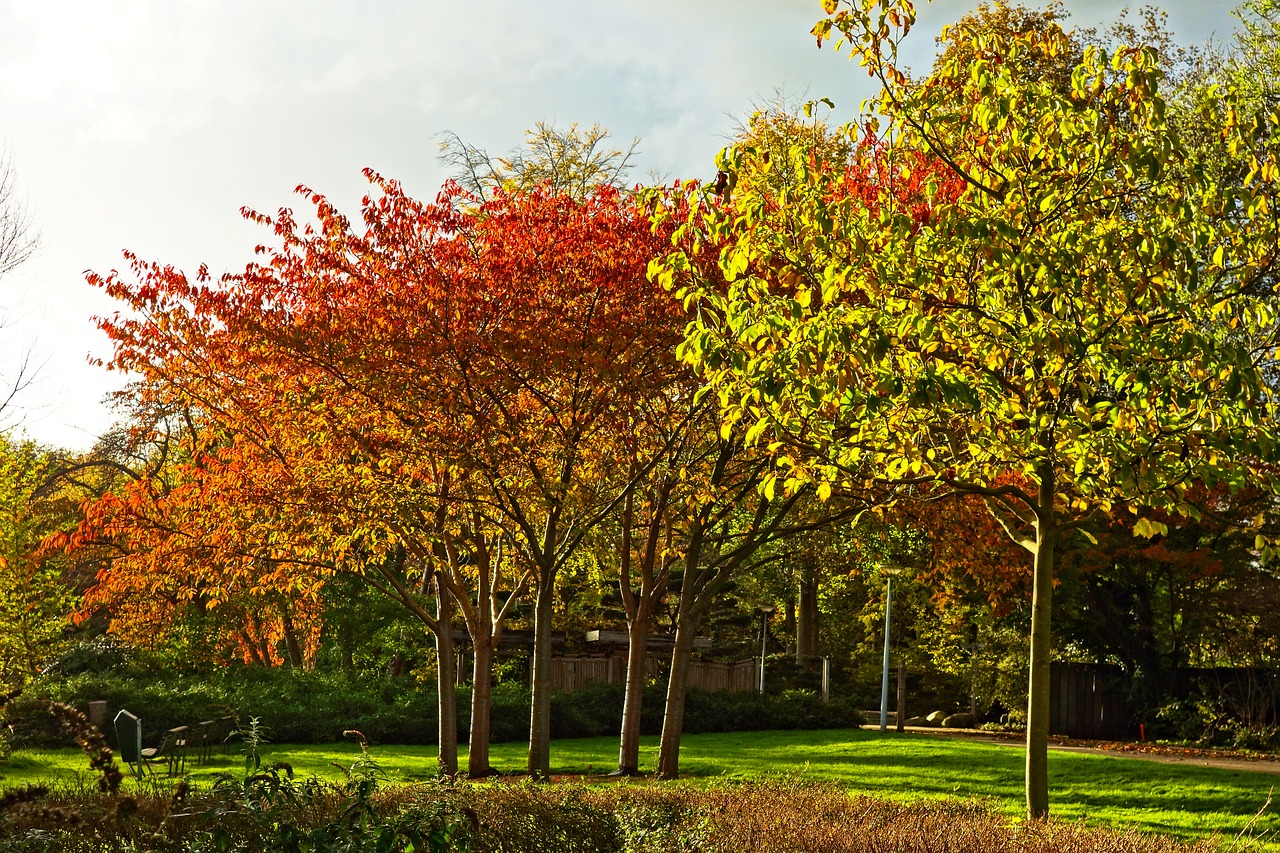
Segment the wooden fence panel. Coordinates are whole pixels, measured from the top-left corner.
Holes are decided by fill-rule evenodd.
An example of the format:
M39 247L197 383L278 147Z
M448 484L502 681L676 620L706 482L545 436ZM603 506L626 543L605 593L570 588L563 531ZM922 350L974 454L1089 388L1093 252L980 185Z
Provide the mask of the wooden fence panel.
M620 655L586 657L553 657L551 661L551 690L570 691L583 689L593 683L624 683L626 676L626 658ZM724 663L695 660L690 663L688 686L709 690L751 691L758 689L758 662L754 660ZM646 680L656 680L665 676L666 662L663 656L647 655L646 660Z
M1050 733L1085 739L1127 738L1132 735L1133 725L1124 674L1120 667L1108 665L1059 663L1054 662L1051 668Z

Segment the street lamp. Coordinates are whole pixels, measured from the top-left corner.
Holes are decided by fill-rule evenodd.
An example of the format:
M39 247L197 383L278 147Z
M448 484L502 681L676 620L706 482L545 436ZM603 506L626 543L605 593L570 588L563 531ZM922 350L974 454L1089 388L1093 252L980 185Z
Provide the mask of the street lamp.
M880 732L887 732L888 697L889 691L890 640L891 634L892 590L892 582L894 577L903 571L902 567L890 565L883 565L880 572L886 579L885 617L880 720Z
M767 650L767 621L769 616L776 609L770 605L761 605L757 608L761 615L761 646L759 676L759 692L763 695L765 688L765 657Z

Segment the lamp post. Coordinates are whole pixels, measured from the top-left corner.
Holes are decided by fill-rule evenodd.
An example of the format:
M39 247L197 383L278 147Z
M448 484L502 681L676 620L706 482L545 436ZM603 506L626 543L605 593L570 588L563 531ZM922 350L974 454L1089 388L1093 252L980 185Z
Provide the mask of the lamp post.
M776 609L770 605L761 605L757 608L761 615L761 644L759 678L759 692L763 695L765 688L765 657L767 650L767 622L769 615Z
M881 701L880 714L880 732L887 732L887 725L889 683L890 649L892 601L892 582L894 577L902 571L901 567L885 565L881 567L881 574L886 577L885 618L883 656Z

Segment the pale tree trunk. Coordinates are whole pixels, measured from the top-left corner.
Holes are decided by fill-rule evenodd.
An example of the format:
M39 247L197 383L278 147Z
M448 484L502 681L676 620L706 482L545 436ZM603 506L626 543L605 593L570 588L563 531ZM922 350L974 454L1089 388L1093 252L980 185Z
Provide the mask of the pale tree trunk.
M679 772L679 754L686 699L689 666L695 639L701 618L695 579L701 564L704 531L701 519L695 519L692 524L684 574L682 578L676 625L660 742L657 777L661 779L677 779ZM704 588L703 593L718 591Z
M441 775L447 777L457 776L458 770L458 733L456 674L456 663L452 633L453 598L447 585L437 572L433 583L438 599L438 628L435 632L437 655L439 722L439 747L438 762Z
M550 774L550 754L551 692L549 683L551 659L551 622L554 591L554 574L544 568L538 575L535 602L533 657L531 671L531 697L528 771L533 778L547 778Z
M697 629L696 620L681 617L677 624L668 685L656 776L660 779L673 780L679 777L679 757L691 657Z
M800 568L796 615L796 657L798 662L802 662L807 658L816 657L819 653L819 619L818 596L818 578L816 570L811 564L805 563Z
M416 543L415 556L420 561L421 573L411 586L405 572L409 552L402 546L394 555L364 565L364 570L372 569L373 573L365 576L367 581L411 612L434 636L437 656L438 714L438 764L441 775L451 777L457 775L457 719L456 664L452 634L452 625L455 603L444 572L436 568L429 550ZM392 663L393 676L403 665L403 656L398 653ZM436 609L434 615L422 601L429 596L435 597Z
M523 593L530 577L527 572L508 593L501 592L503 559L500 539L496 556L483 532L484 521L478 512L471 517L471 524L459 537L445 531L440 541L448 571L441 575L449 586L453 602L465 622L473 651L471 712L469 734L468 777L483 778L494 773L490 761L491 706L491 684L493 660L501 638L502 627L516 601ZM461 545L470 553L474 576L465 567Z
M473 779L486 777L494 773L490 763L491 707L491 683L494 646L491 638L486 642L479 637L473 637L473 659L471 713L469 736L468 776Z
M770 501L761 497L750 525L730 553L714 552L708 565L703 565L708 530L707 515L701 513L692 520L688 533L671 665L660 745L657 776L663 779L677 779L679 770L679 749L683 726L689 667L696 635L712 603L733 576L759 548L774 535L782 521L794 508L802 493L798 492L773 506L772 518L769 513ZM724 451L711 481L718 484L729 454ZM756 483L750 480L745 486L752 489Z
M1053 506L1055 487L1054 472L1049 465L1041 465L1034 558L1026 751L1026 799L1028 816L1032 818L1047 817L1049 810L1047 751L1049 722L1052 589L1054 573L1054 560L1058 530Z
M628 649L624 700L620 734L619 757L616 775L636 775L639 771L639 750L646 671L648 641L651 633L654 608L667 589L670 569L669 554L672 534L669 521L666 525L664 556L659 559L659 546L663 538L664 521L673 484L664 480L653 491L643 550L638 567L639 591L634 588L635 575L632 569L632 557L634 510L634 494L628 493L624 505L622 522L623 526L620 558L619 591L627 617Z
M642 703L645 684L647 651L650 617L647 607L643 607L635 618L628 620L628 646L626 682L620 737L618 775L636 775L639 771L639 752L641 728Z

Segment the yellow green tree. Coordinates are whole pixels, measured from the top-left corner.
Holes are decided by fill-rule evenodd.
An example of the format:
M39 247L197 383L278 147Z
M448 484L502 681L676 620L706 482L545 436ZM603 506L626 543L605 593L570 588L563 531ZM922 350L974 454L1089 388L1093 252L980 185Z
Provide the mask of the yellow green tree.
M64 577L65 559L42 551L42 539L76 513L77 497L68 486L60 484L57 474L68 461L64 456L30 442L0 437L0 693L20 688L67 643L69 623L67 617L74 604L73 592Z
M689 252L675 252L654 272L696 310L682 353L702 369L720 401L722 418L773 450L783 472L763 485L772 492L882 488L892 501L961 492L976 496L1033 561L1026 783L1028 814L1047 815L1050 625L1055 551L1091 515L1128 501L1191 517L1200 512L1189 491L1194 483L1275 490L1275 394L1267 379L1277 345L1269 275L1277 255L1275 117L1246 121L1225 101L1215 157L1246 157L1256 164L1249 182L1224 186L1186 149L1166 116L1156 52L1143 46L1082 49L1065 88L1058 79L1028 72L1077 47L1054 21L1032 28L988 28L972 16L943 31L944 52L927 77L914 81L896 64L898 42L915 20L910 1L824 2L827 14L813 30L820 42L837 37L883 87L861 129L868 140L845 172L813 168L782 194L760 189L695 203L682 237L718 255L726 286L701 275ZM730 150L721 160L731 173L742 154Z

